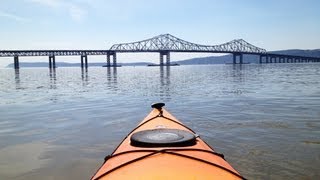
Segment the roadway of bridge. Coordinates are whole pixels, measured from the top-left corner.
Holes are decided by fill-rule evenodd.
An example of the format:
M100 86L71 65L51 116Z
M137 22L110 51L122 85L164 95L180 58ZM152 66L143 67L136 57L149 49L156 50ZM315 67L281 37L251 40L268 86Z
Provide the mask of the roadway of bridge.
M49 56L49 68L55 68L55 56L81 56L81 68L88 67L88 56L95 55L106 55L106 66L110 66L117 67L117 53L160 53L160 59L159 66L167 66L171 65L170 60L170 53L216 53L233 54L233 64L244 64L243 55L256 55L260 56L259 63L266 63L281 62L285 63L302 62L320 62L320 57L311 57L283 54L269 53L264 49L255 46L241 39L234 40L223 44L211 46L205 45L201 45L193 43L180 39L169 34L164 34L148 39L130 43L116 44L107 50L0 50L0 57L14 57L14 68L19 68L19 57L34 56ZM113 57L113 63L111 63L111 57ZM164 62L164 57L166 57L166 62Z

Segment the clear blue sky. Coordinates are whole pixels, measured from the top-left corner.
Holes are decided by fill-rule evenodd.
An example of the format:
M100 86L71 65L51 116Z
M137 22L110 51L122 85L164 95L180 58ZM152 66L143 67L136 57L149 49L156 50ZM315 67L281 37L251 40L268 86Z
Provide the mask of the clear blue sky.
M211 45L223 43L240 37L253 44L268 50L293 49L320 49L320 0L314 0L205 0L84 0L1 0L0 13L1 26L0 31L0 49L107 49L114 43L137 41L165 33L169 33L173 35L192 42ZM157 61L158 55L141 54L137 55L120 55L120 60L127 61L150 59ZM14 60L0 58L0 66L10 63ZM187 58L187 55L172 55L172 59L180 59ZM38 61L43 58L35 57L31 60ZM97 61L104 60L101 56Z

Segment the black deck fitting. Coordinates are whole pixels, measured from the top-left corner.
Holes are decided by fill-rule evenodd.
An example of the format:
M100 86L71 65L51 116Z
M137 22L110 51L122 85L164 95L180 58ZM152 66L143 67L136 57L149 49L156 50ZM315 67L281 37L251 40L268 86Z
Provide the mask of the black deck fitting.
M150 106L153 108L157 108L155 109L161 110L164 105L165 107L165 103L155 103Z

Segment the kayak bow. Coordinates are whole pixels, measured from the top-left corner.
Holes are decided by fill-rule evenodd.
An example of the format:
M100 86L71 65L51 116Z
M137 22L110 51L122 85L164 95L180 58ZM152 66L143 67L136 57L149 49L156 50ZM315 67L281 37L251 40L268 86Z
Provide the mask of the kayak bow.
M208 179L212 180L217 179L222 179L226 180L235 179L245 179L225 160L223 155L216 152L206 143L191 129L184 125L163 108L164 103L157 103L152 105L153 110L150 113L137 127L130 132L114 151L111 155L107 156L103 164L92 178L92 180L97 180L110 179L114 180L139 179L153 179L157 180L172 179L191 180Z

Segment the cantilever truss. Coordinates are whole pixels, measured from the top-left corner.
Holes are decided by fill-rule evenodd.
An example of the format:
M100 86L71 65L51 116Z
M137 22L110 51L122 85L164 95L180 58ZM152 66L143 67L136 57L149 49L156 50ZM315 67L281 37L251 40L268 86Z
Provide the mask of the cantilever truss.
M223 44L211 46L207 45L202 45L189 42L178 38L169 34L161 34L163 35L156 36L152 38L141 41L130 43L116 44L111 47L110 50L120 52L157 52L161 51L184 52L206 52L229 53L238 53L259 54L265 54L266 50L255 46L247 42L242 39L237 39Z

